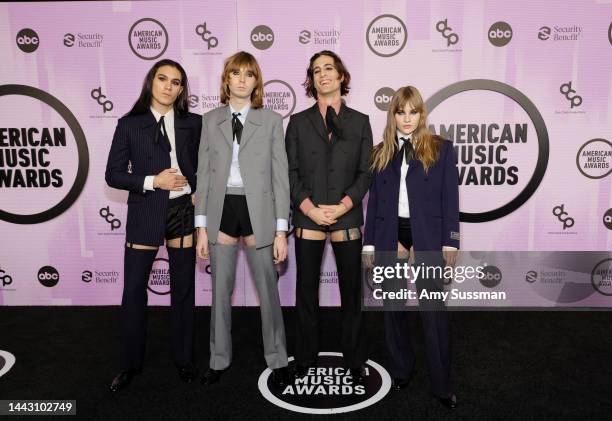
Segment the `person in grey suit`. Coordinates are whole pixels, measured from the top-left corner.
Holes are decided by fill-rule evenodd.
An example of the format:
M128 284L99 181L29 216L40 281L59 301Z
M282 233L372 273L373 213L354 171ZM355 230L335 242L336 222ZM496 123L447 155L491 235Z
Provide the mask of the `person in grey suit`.
M265 360L272 373L272 382L278 386L284 386L288 380L287 357L284 325L277 285L277 275L274 264L285 260L287 255L287 232L290 206L289 197L288 165L284 144L282 118L279 114L263 108L263 82L260 67L252 54L239 51L225 61L221 84L221 102L225 105L204 114L198 159L195 223L198 230L196 250L200 258L207 259L210 253L213 292L210 327L210 357L209 368L201 380L204 385L215 383L229 366L232 358L231 329L231 296L234 288L238 242L242 236L251 274L259 295Z

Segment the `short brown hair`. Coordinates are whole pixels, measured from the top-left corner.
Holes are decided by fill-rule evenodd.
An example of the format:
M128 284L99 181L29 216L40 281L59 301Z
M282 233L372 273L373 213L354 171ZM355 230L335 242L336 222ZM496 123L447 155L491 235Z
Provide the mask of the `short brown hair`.
M329 50L323 50L313 55L310 60L305 81L302 85L305 89L307 97L312 97L317 99L317 93L314 82L313 69L313 62L323 55L331 57L334 61L334 65L339 75L343 80L341 83L341 96L344 96L348 94L350 89L350 81L351 77L350 74L337 54Z
M244 51L239 51L225 60L221 80L220 102L223 104L228 104L230 98L229 83L229 79L231 72L245 68L253 72L256 79L256 84L251 94L251 108L261 108L263 105L263 78L261 70L255 57L249 53Z

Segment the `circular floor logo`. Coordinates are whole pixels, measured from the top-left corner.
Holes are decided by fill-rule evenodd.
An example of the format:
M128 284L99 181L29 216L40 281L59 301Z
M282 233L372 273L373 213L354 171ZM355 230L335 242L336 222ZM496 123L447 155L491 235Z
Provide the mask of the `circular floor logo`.
M579 170L585 177L593 179L598 179L606 177L612 172L612 142L605 139L597 138L588 141L582 145L577 154L576 159L576 164Z
M155 258L150 274L147 286L148 290L157 295L166 295L170 293L170 281L169 260L165 258Z
M269 48L273 45L274 39L274 34L271 28L265 25L259 25L254 28L251 32L251 42L254 47L260 50L265 50Z
M511 41L513 34L511 26L508 23L501 21L495 23L489 28L488 37L491 44L497 47L502 47L506 45Z
M37 50L40 41L37 33L33 30L29 28L26 28L19 31L16 37L16 41L18 48L22 51L26 53L31 53Z
M5 374L14 366L16 359L14 355L8 351L0 350L0 377L1 377Z
M271 370L267 369L260 375L258 383L259 390L266 399L277 406L296 412L312 414L329 414L350 412L367 407L379 401L389 392L391 385L391 380L387 371L380 365L370 360L366 362L367 375L363 384L355 384L349 370L344 367L344 360L341 353L331 352L320 352L318 359L318 366L309 369L307 374L293 383L280 388L272 384L270 376Z
M76 118L68 108L51 94L33 87L22 85L1 85L0 90L0 107L3 117L8 120L0 125L0 145L7 157L12 151L20 156L27 151L31 157L23 165L6 169L0 167L0 187L10 193L32 195L35 188L46 190L44 198L53 199L57 194L46 194L51 191L67 192L60 201L37 213L24 214L26 210L33 211L19 202L23 202L23 197L14 197L11 206L21 207L24 213L13 210L0 209L0 220L18 224L36 224L55 218L67 210L76 201L83 189L86 181L89 167L88 147L84 132ZM40 116L48 111L43 108L39 114L31 110L27 117L30 125L36 127L27 127L25 122L20 126L20 115L11 115L11 111L16 109L14 96L34 98L55 111L68 127L74 139L78 155L78 167L74 168L74 158L53 159L55 153L61 155L65 149L71 147L65 128L57 124L52 127L42 127L35 125L33 121L42 120ZM64 188L64 182L70 173L75 173L74 182L70 188ZM2 208L7 204L8 200L2 202ZM40 207L47 201L41 200ZM57 164L63 168L54 168Z
M264 84L264 107L281 114L284 119L290 116L293 112L296 106L296 95L294 90L288 83L281 80L270 80Z
M403 21L396 16L389 14L377 16L369 25L366 32L366 42L371 51L375 54L382 57L390 57L399 53L405 47L407 40L407 30Z
M430 115L430 122L437 121L437 124L430 124L430 128L438 134L453 141L457 150L461 194L471 195L464 202L479 212L461 212L460 217L462 222L487 222L506 216L521 207L534 193L542 181L547 168L549 156L549 138L546 126L540 113L531 100L516 88L498 81L483 79L472 79L458 82L443 88L426 101L426 105ZM526 116L508 119L498 111L504 107L491 107L490 102L506 100L504 97L512 99ZM433 117L433 112L439 105L457 95L456 102L451 102L443 112L444 120ZM481 109L480 121L473 121L473 108L467 107L467 103L490 104ZM504 204L491 210L480 210L480 206L488 204L495 199ZM537 144L531 140L534 132L537 138ZM474 94L487 98L472 98ZM491 91L504 96L491 95ZM465 113L466 109L470 109L470 116ZM529 171L534 168L529 179ZM501 190L499 186L508 187ZM464 122L461 118L470 119ZM533 153L524 148L532 149Z
M157 20L150 18L143 18L134 23L130 29L128 36L129 45L134 54L140 58L146 60L153 60L162 56L168 47L169 39L168 33L165 27Z

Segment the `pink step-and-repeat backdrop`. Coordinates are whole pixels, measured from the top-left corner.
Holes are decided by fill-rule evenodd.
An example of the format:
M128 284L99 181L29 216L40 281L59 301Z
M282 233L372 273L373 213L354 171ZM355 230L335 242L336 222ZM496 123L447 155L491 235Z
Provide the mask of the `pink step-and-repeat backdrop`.
M103 180L106 160L117 119L126 113L138 96L145 73L157 59L172 58L183 64L189 76L192 111L202 114L218 105L219 80L224 58L239 50L249 51L258 58L266 81L266 105L286 117L313 104L301 87L310 55L322 49L334 50L343 58L353 78L348 105L370 115L376 143L381 139L387 105L395 89L410 84L418 87L428 102L431 128L456 143L461 181L462 245L463 250L543 252L594 251L596 259L581 262L579 269L564 266L565 275L553 287L558 289L584 275L588 292L573 300L577 306L612 307L610 256L605 256L612 248L612 4L605 0L529 1L437 0L399 1L283 1L203 1L8 3L0 4L0 230L0 305L114 305L120 303L127 192L110 189ZM167 306L169 288L166 252L162 247L150 279L149 303ZM328 247L321 277L321 305L339 304L334 256ZM258 304L243 254L239 257L234 306ZM292 251L287 265L279 269L279 288L283 305L295 304L295 264ZM550 273L522 268L520 260L512 262L518 274L504 277L504 282L539 283L543 289ZM211 294L209 268L199 261L196 280L197 305L210 305Z

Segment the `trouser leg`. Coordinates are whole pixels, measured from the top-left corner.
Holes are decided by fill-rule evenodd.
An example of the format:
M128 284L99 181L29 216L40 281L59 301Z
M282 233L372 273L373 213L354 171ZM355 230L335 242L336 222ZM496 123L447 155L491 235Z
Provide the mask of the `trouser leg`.
M273 246L263 247L264 248L247 247L245 250L251 275L257 289L260 303L263 342L265 359L268 367L273 369L287 366L287 356L284 324L277 284L277 273L274 266L273 257Z
M124 282L121 307L121 343L120 360L121 370L136 369L141 369L144 360L147 325L147 285L152 265L158 250L133 249L126 246L124 260Z
M210 244L210 257L212 277L212 298L210 328L210 358L209 367L217 370L221 370L227 368L231 362L232 356L231 323L231 298L233 291L235 282L237 247L236 245L225 245L217 243L218 244Z
M295 251L297 268L296 291L296 313L297 317L295 359L298 365L307 366L315 364L318 353L318 334L319 290L320 268L324 250L325 240L311 240L295 238Z

